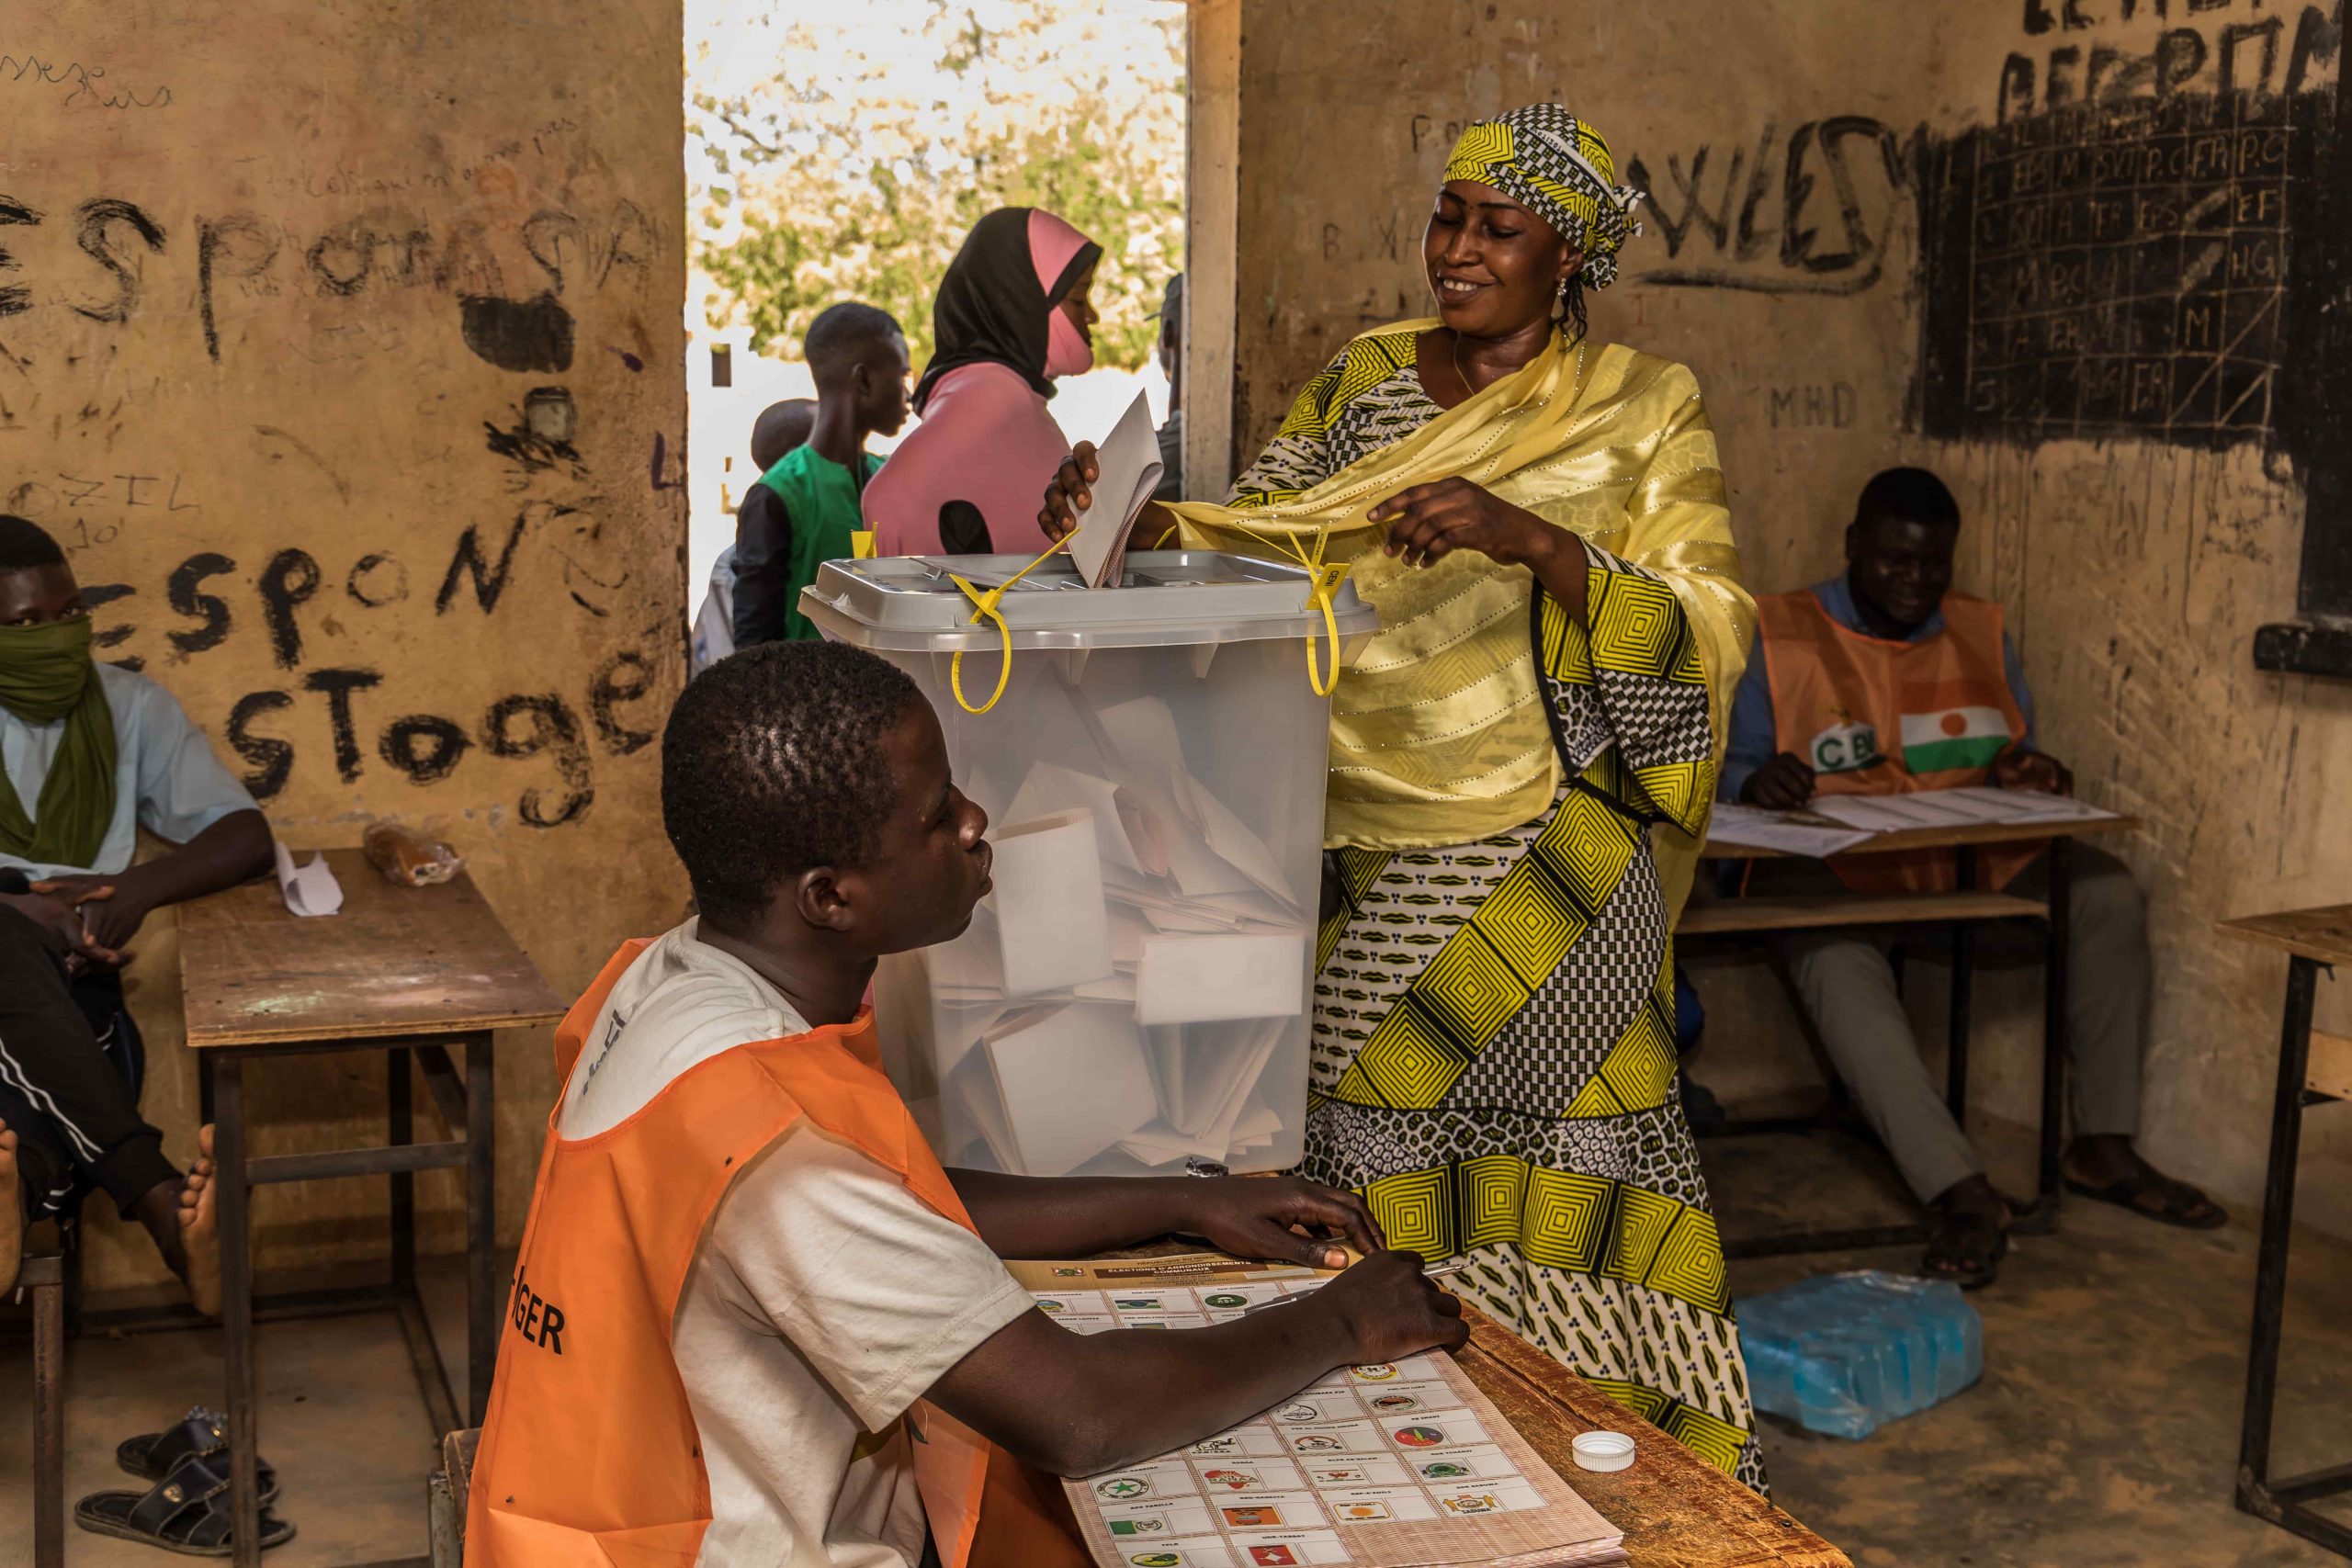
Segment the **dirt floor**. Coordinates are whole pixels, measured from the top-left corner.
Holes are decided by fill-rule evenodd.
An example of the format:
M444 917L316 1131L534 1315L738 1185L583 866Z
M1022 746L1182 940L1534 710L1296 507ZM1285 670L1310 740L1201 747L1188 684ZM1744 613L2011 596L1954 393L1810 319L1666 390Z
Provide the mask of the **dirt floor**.
M2223 1232L2192 1235L2076 1201L2055 1235L2020 1237L1998 1283L1973 1298L1984 1317L1988 1369L1982 1383L1948 1404L1856 1442L1811 1436L1768 1419L1767 1453L1777 1500L1868 1568L1899 1564L1930 1568L2269 1568L2342 1562L2230 1506L2250 1310L2255 1215L2238 1215ZM272 1568L356 1563L425 1551L424 1479L435 1448L394 1319L379 1315L263 1325L264 1454L282 1472L282 1511L300 1535L267 1558ZM220 1397L220 1346L217 1331L83 1339L72 1345L68 1496L130 1483L113 1465L115 1444ZM1862 1143L1834 1134L1706 1141L1701 1147L1731 1236L1805 1224L1875 1223L1902 1216L1905 1205L1883 1161ZM2277 1454L2285 1472L2352 1461L2344 1369L2352 1359L2352 1245L2307 1232L2296 1238ZM29 1349L21 1335L0 1337L0 1564L29 1563ZM1735 1290L1744 1294L1840 1267L1911 1268L1917 1249L1756 1260L1734 1265ZM68 1528L68 1562L75 1568L149 1568L173 1558ZM443 1343L462 1355L453 1269L435 1271L434 1304ZM2028 1154L2020 1131L1990 1128L1997 1179L2022 1173Z

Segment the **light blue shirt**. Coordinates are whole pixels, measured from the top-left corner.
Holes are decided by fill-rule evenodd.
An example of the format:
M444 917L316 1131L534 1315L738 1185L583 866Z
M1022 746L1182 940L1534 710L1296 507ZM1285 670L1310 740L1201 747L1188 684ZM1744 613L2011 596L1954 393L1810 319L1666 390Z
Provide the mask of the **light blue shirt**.
M115 810L94 865L40 864L0 852L0 866L19 869L29 880L89 872L110 874L125 870L134 858L139 827L174 843L184 843L227 815L257 807L249 792L219 759L209 741L165 687L142 674L99 662L96 671L108 703L117 737ZM35 812L41 786L63 736L65 720L36 726L0 707L0 763L28 813Z
M1730 716L1726 758L1719 775L1718 798L1736 802L1747 777L1777 753L1777 728L1767 664L1770 650L1760 632L1736 694ZM1841 626L1867 635L1847 577L1842 574L1810 589L1826 614ZM2034 707L2013 639L2004 631L2003 652L2007 684L2026 724L2023 746L2033 748ZM1904 639L1914 644L1942 633L1946 623L1939 608Z

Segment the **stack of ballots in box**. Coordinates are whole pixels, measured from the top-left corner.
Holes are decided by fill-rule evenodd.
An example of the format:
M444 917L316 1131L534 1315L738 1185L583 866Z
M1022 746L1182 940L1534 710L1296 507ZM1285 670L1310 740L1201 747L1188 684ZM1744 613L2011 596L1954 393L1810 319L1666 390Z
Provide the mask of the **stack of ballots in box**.
M1082 716L1083 743L1030 745L992 838L995 888L963 937L919 955L944 1158L1038 1175L1180 1168L1189 1157L1248 1166L1289 1162L1297 1144L1306 1074L1312 925L1297 878L1261 835L1188 768L1180 729L1166 702L1141 695L1095 710L1073 689L1069 709ZM885 974L884 985L907 983L904 966ZM1045 750L1091 765L1041 759Z

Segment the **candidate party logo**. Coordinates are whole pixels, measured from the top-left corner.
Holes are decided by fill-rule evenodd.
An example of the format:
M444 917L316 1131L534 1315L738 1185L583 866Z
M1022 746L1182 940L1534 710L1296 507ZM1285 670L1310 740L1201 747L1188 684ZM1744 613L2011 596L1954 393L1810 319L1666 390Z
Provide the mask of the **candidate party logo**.
M1100 1497L1114 1501L1124 1501L1145 1495L1150 1491L1150 1483L1142 1477L1129 1475L1114 1477L1097 1483L1094 1489Z
M1442 1430L1433 1426L1415 1425L1396 1428L1393 1435L1396 1441L1405 1446L1421 1448L1438 1446L1446 1440Z

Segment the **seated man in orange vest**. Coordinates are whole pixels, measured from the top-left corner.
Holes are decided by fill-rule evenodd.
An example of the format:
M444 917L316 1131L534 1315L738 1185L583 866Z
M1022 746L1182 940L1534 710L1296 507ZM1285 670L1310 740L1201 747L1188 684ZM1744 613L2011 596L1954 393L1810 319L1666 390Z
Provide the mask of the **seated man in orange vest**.
M1197 1440L1261 1412L1340 1365L1385 1361L1466 1338L1458 1303L1425 1279L1417 1255L1388 1251L1359 1200L1299 1179L1035 1179L941 1168L880 1066L871 1013L860 1006L878 955L952 940L990 886L985 814L954 784L939 722L909 677L874 656L839 644L767 643L723 660L688 685L662 739L662 817L698 899L699 918L616 954L557 1032L564 1086L542 1157L472 1481L466 1561L474 1568L629 1563L1056 1568L1086 1561L1050 1488L1007 1457L1059 1475L1086 1475ZM1040 1313L999 1258L1087 1255L1173 1232L1246 1256L1336 1265L1343 1235L1371 1255L1300 1304L1185 1332L1075 1334Z
M1999 605L1950 590L1961 513L1945 484L1923 468L1893 468L1868 482L1846 535L1847 573L1805 590L1759 597L1758 646L1735 698L1721 796L1772 809L1797 808L1818 793L1888 794L1984 784L2071 794L2071 773L2033 744L2031 699ZM1943 1225L1927 1251L1926 1270L1972 1287L1989 1282L2007 1247L2007 1210L1926 1070L1895 987L1885 933L1847 930L1791 935L1779 945L1836 1069L1918 1198L1939 1211ZM2209 1229L2226 1218L2200 1191L2158 1174L2134 1149L2151 975L2143 896L2125 865L2085 842L2073 852L2069 1024L2074 1139L2065 1156L2068 1187L2167 1223ZM1758 863L1749 892L1921 891L1957 886L1957 858L1950 851ZM2025 850L1980 855L1979 882L2037 898L2047 890L2047 855ZM2002 952L1989 931L1985 956L1995 961L2038 958L2038 951Z

